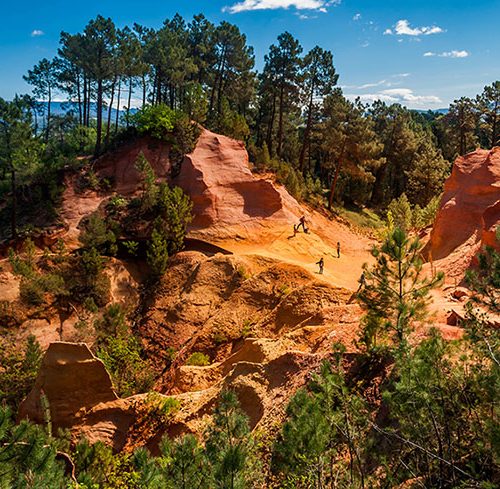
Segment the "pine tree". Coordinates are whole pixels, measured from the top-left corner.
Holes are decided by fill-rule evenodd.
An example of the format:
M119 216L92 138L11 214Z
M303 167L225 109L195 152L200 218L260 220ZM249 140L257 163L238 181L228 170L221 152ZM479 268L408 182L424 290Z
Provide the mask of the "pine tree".
M440 285L444 277L440 271L434 278L426 278L422 273L421 245L418 238L409 238L402 229L395 228L382 245L373 249L372 253L376 260L375 265L371 268L364 266L366 282L366 286L360 291L359 298L366 313L363 319L363 330L361 340L369 351L378 346L378 340L382 338L393 340L399 348L405 348L408 334L412 328L414 321L426 319L430 290Z
M247 480L251 475L250 468L252 445L247 417L240 410L237 396L232 392L226 391L221 393L220 400L214 412L213 420L206 433L206 453L212 467L213 487L219 489L241 489L248 487Z
M158 207L159 218L157 223L168 243L168 250L170 254L180 251L183 247L188 224L192 221L192 213L193 203L180 187L176 187L170 188L167 184L163 183L159 186Z
M476 98L476 102L480 116L479 131L480 140L482 144L482 146L490 149L500 145L500 81L496 81L488 86L484 87L483 93Z
M26 421L21 421L18 425L14 425L11 419L11 410L0 406L0 487L11 488L63 489L68 487L69 480L65 475L64 465L58 459L58 454L55 443L46 433L42 427L34 425ZM65 460L72 464L71 459L65 454L61 454Z
M365 108L359 101L351 102L344 97L340 89L337 89L323 101L323 121L321 129L324 135L322 142L323 150L327 156L327 160L323 165L332 171L329 205L331 209L340 174L344 176L347 188L342 194L351 201L362 202L369 197L371 185L375 179L372 172L380 165L380 156L382 148L373 129L373 123L371 118L365 116ZM360 189L357 193L355 189Z
M282 147L283 143L285 119L289 116L289 112L297 105L299 90L300 68L301 62L300 55L302 51L302 46L288 31L278 36L278 41L277 45L271 45L269 49L269 54L265 56L265 62L264 73L269 73L271 78L270 81L277 93L278 117L276 152L278 158L282 157Z
M306 122L299 159L299 167L301 171L304 171L305 158L310 139L311 132L314 124L316 111L316 101L329 93L336 84L338 79L333 63L333 56L330 51L326 51L318 46L316 46L303 57L303 69L302 73L303 81L303 92L304 102L306 106Z
M54 92L58 85L58 81L57 77L58 71L58 59L56 58L50 62L47 58L43 58L34 66L32 70L29 70L27 75L23 76L23 79L29 84L33 86L33 95L40 101L46 99L47 105L47 114L45 132L45 141L49 141L51 118L51 105Z
M135 168L141 175L141 184L142 188L141 205L142 210L146 212L152 210L157 203L158 195L158 187L156 183L156 176L154 171L149 162L141 151L136 160L135 164Z
M174 440L165 437L162 441L160 445L161 456L164 462L161 462L162 472L164 479L165 487L173 489L189 489L193 488L208 489L210 480L210 468L203 447L198 441L194 435L188 434Z
M345 349L339 345L335 353L335 363L324 362L319 374L314 375L306 389L300 389L292 398L287 407L287 419L283 426L281 436L275 445L274 454L275 468L286 474L286 481L296 487L338 487L334 484L345 484L340 487L365 487L365 471L362 459L362 452L369 426L367 405L363 398L347 385L344 371L341 364L342 354Z
M155 226L151 235L151 239L147 253L147 262L150 267L152 275L157 278L161 277L166 271L168 264L168 243L162 232Z

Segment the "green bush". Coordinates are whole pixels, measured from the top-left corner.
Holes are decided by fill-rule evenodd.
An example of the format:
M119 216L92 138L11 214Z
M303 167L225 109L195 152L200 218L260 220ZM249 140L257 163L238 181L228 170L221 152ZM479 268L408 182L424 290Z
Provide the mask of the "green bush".
M164 140L168 139L168 135L172 132L175 126L175 122L178 117L177 113L165 104L160 104L156 105L150 105L146 106L131 116L131 121L136 127L140 134L149 134L158 139Z
M26 341L24 352L20 353L20 347L10 349L5 346L0 347L0 398L3 403L15 410L17 410L19 404L26 396L33 387L42 360L43 352L38 342L34 336L30 335Z
M210 365L210 360L208 356L207 355L200 352L195 352L190 355L191 356L187 359L186 364L192 366L206 366Z
M84 230L80 235L80 240L85 248L95 248L111 254L115 254L117 250L116 239L116 234L109 227L109 222L107 223L99 214L95 213L89 217Z
M114 336L107 336L97 351L97 355L103 362L111 376L113 381L113 385L119 396L125 397L150 390L153 384L153 377L151 366L148 361L142 358L142 349L140 343L137 338L128 332L124 332Z

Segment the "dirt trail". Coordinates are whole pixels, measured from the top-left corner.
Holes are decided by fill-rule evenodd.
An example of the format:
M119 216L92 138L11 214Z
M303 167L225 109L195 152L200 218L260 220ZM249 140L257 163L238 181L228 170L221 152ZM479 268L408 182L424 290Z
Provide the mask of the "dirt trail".
M293 230L293 222L288 225L263 225L262 229L254 239L237 240L233 239L218 241L218 245L238 255L258 255L301 266L311 273L315 273L317 278L333 285L354 290L358 287L358 280L362 271L362 265L373 261L370 251L375 242L367 237L357 233L345 225L335 220L329 220L322 215L314 211L309 211L307 225L309 230L307 234L301 230L294 235ZM316 263L322 256L325 261L324 275L319 275ZM337 242L341 243L340 259L337 255Z

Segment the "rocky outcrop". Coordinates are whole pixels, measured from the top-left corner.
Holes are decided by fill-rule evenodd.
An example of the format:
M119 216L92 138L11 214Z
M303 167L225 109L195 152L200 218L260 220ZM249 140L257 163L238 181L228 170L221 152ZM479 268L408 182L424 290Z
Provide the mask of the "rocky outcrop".
M138 190L141 180L141 176L135 167L138 156L142 153L147 159L154 171L159 181L164 181L170 177L171 167L171 163L169 157L169 146L166 142L147 136L143 136L121 146L116 150L105 154L96 162L94 167L96 172L100 178L107 178L115 191L119 194L129 196L133 194Z
M430 240L424 251L425 256L430 260L436 261L443 260L439 265L450 276L457 278L463 276L464 271L471 265L474 257L484 244L495 245L494 230L500 223L500 146L489 151L479 149L463 157L457 158L450 176L445 183L444 192L439 210L431 233Z
M269 180L260 179L253 175L248 164L248 154L242 142L202 129L195 150L184 158L179 175L174 179L174 183L180 186L190 196L194 203L194 220L191 226L191 231L198 231L213 227L218 228L219 233L228 233L232 226L242 231L254 232L261 222L271 218L275 223L292 222L301 211L299 205L289 194Z
M44 409L50 409L50 416L54 429L61 428L71 428L78 423L84 411L102 403L116 400L117 396L112 388L111 380L102 362L93 356L86 344L56 342L50 344L46 352L34 387L28 396L21 404L19 410L19 419L27 418L38 423L45 423L47 415ZM47 405L44 406L43 396L47 397Z

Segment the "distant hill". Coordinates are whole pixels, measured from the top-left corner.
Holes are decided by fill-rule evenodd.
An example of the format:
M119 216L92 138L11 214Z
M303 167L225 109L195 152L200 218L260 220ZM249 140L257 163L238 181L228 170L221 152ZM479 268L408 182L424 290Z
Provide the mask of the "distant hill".
M78 103L56 101L51 103L51 109L52 115L62 116L72 111L77 118L78 116ZM46 115L48 103L43 101L38 103L40 108L37 115L37 121L41 123ZM91 103L90 112L91 118L97 118L97 103ZM117 111L114 107L111 111L111 117L113 121L116 119ZM107 118L108 113L108 109L106 106L103 110L103 118ZM119 111L119 117L121 117L127 112L123 109ZM130 114L137 112L138 108L130 108Z

